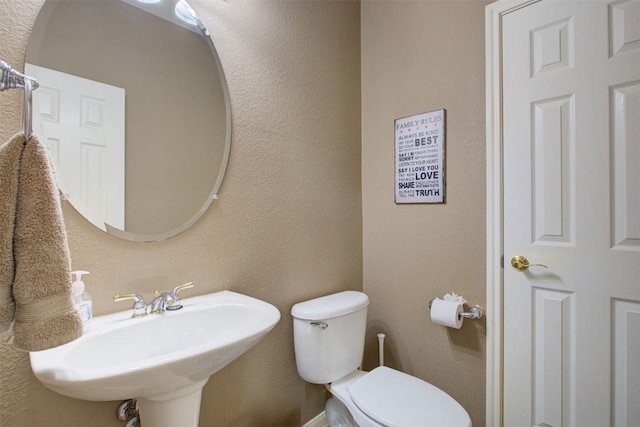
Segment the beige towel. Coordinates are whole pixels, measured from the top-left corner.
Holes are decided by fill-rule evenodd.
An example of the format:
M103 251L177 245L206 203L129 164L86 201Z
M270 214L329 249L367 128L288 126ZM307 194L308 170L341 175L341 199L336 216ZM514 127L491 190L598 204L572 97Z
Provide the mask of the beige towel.
M13 241L14 279L12 285L12 295L16 305L13 329L14 345L19 348L30 351L48 349L71 341L82 335L82 322L72 302L70 267L70 259L58 190L53 175L53 171L45 148L33 134L24 146L20 163L14 225Z
M23 149L26 141L23 134L17 134L0 148L0 333L5 332L10 329L14 316L15 306L12 294L12 285L14 278L14 272L13 239L17 198L19 169Z

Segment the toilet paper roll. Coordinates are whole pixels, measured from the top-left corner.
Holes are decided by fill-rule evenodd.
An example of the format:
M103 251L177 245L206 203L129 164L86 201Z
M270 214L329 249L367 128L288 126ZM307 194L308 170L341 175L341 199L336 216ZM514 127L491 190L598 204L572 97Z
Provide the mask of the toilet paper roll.
M446 301L437 298L432 301L431 310L431 320L435 323L445 326L457 329L461 328L464 319L458 314L463 312L463 303Z

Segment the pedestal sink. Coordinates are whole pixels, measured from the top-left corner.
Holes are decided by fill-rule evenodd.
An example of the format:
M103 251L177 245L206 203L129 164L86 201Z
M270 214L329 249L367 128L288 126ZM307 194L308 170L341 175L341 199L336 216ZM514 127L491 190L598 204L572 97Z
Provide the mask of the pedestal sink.
M63 395L79 399L97 401L137 399L141 421L149 427L197 427L202 389L211 375L233 361L261 340L279 321L280 313L273 305L229 290L182 299L183 309L150 315L140 318L131 318L131 310L93 318L89 330L80 338L65 345L48 350L30 353L31 366L35 375L46 387Z

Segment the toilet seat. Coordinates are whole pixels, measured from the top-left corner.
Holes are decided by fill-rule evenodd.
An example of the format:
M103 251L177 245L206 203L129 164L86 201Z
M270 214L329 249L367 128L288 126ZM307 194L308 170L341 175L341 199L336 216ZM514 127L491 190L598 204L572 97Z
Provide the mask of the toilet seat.
M469 416L462 406L450 396L438 388L420 379L381 365L358 379L348 387L350 397L357 407L369 417L383 425L391 427L431 426L464 427L471 427L471 422Z

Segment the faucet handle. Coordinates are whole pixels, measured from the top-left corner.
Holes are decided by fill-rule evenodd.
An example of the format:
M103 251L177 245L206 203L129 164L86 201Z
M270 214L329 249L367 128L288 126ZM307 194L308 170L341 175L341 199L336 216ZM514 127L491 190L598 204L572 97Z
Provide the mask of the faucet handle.
M171 292L171 296L172 295L177 298L178 297L181 290L186 289L192 288L195 286L192 281L187 283L183 284L175 287Z
M170 303L166 304L165 309L170 311L182 309L180 308L184 307L180 303L181 297L180 299L179 293L184 289L193 288L194 286L193 282L190 282L177 286L169 293L174 299Z
M141 317L147 315L147 305L143 297L138 294L132 293L134 294L120 294L114 295L113 300L117 302L128 300L134 300L134 303L132 307L133 311L132 318Z

